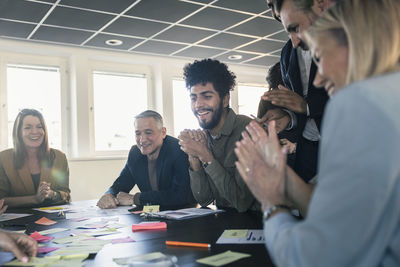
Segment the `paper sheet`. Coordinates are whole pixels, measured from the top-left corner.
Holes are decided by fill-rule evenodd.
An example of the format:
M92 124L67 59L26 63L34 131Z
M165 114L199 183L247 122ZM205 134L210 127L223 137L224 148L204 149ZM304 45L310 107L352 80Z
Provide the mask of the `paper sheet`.
M160 252L152 252L154 253L142 254L144 255L133 256L121 258L113 258L113 261L120 265L127 265L130 263L142 263L142 264L147 262L148 263L155 260L164 258L167 256L166 255Z
M222 266L241 259L244 258L252 256L249 254L234 252L233 252L229 250L228 251L212 256L196 260L196 262L213 266Z
M66 228L52 228L50 229L45 230L37 232L42 235L52 234L65 231L70 230Z
M225 230L224 232L219 238L216 243L217 244L265 244L264 241L264 234L262 229L251 229L249 230ZM245 231L247 232L244 236Z
M0 222L5 221L6 221L18 218L29 216L33 215L31 214L26 214L10 213L5 213L0 215Z

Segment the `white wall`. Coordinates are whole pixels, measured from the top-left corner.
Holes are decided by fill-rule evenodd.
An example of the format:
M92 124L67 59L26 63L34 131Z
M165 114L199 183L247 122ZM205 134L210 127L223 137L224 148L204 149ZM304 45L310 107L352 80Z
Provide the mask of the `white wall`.
M102 195L118 175L125 163L127 154L116 157L99 158L93 154L91 135L93 120L90 85L91 85L90 76L92 65L102 62L105 68L111 68L115 65L122 64L129 67L147 69L150 73L151 78L149 96L149 108L154 109L162 114L167 128L171 132L173 131L172 80L176 78L181 78L183 66L194 59L180 59L123 52L116 52L108 50L91 49L79 47L72 47L34 42L25 42L0 38L0 61L5 62L9 58L19 57L21 62L26 58L40 61L45 59L58 60L65 65L64 69L66 76L64 97L63 102L65 125L67 129L63 149L68 156L70 169L70 184L73 200L83 200L97 198ZM265 84L266 68L251 67L231 64L229 68L236 74L238 83ZM2 99L0 109L0 117L4 123L7 108ZM0 77L0 97L4 98L5 86L4 77ZM1 127L0 138L0 148L5 149L4 132L4 127ZM231 95L233 109L237 111L237 91Z
M70 176L70 182L71 196L73 201L93 199L99 198L111 186L113 182L118 176L125 164L127 158L110 158L107 159L69 160ZM131 191L134 192L138 191L137 186Z

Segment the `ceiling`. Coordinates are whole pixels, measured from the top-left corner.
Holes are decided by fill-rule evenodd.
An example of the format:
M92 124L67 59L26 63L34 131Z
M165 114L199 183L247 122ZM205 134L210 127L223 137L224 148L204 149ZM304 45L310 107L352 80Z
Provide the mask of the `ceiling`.
M273 19L265 0L0 0L0 37L29 41L52 43L100 49L108 49L126 52L167 56L171 57L196 59L211 57L224 62L252 66L269 66L279 61L280 50L288 39L287 35L284 31L282 25ZM121 46L109 46L104 42L115 39L122 41ZM237 60L229 59L233 55L241 55L241 59Z

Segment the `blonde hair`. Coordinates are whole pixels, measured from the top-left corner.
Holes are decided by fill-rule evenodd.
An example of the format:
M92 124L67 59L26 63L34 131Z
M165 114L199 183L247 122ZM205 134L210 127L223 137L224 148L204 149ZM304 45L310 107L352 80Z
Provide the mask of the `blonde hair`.
M348 70L346 84L365 79L369 77L376 76L386 73L400 70L400 0L342 0L326 12L309 28L305 34L307 41L313 48L316 37L321 34L329 34L341 44L348 44L349 52Z

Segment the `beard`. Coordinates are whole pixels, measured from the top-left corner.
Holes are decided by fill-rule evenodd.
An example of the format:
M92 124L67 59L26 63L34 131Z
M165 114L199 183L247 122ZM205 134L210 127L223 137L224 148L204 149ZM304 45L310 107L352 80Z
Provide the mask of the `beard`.
M209 130L214 128L217 126L221 119L223 111L223 101L221 100L216 110L208 109L203 109L206 111L214 112L213 113L211 120L207 123L208 122L201 120L199 117L198 119L200 127L204 129ZM198 112L195 112L195 116L196 114Z

